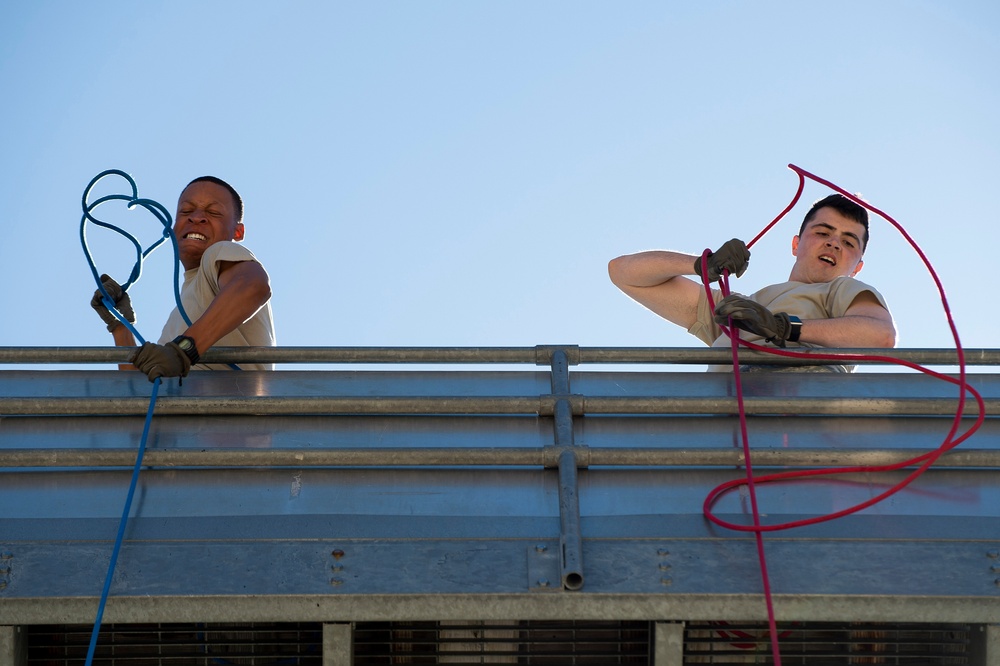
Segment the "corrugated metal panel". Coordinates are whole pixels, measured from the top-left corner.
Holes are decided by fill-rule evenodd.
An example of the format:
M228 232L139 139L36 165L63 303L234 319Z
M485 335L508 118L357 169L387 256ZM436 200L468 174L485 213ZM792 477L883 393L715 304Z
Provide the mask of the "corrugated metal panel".
M753 538L710 526L700 511L708 489L741 475L732 377L717 373L656 372L552 372L526 371L282 371L271 373L200 373L165 385L105 617L108 623L165 622L437 622L469 619L489 628L449 627L444 646L521 645L522 622L761 620L765 615ZM144 402L151 388L143 376L115 371L40 372L0 371L0 528L0 618L13 625L84 623L93 619L142 425L140 415L115 415ZM984 429L892 500L831 523L765 536L771 579L780 616L816 621L1000 622L1000 475L1000 374L970 376L991 407ZM854 375L747 375L743 386L754 407L748 423L758 470L894 460L938 445L950 426L957 388L910 373ZM865 472L829 481L766 486L758 493L768 523L825 513L868 498L897 482L898 474ZM575 508L581 589L560 585L570 531L566 517ZM715 505L725 519L749 521L746 497L733 492ZM568 451L580 470L568 481L557 467Z

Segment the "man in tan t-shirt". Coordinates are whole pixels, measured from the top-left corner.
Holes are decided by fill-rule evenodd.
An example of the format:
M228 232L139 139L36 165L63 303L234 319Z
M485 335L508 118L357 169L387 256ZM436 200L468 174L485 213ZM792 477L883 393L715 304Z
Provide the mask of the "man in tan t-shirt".
M157 343L147 342L129 357L130 365L122 365L123 369L135 368L146 373L151 381L159 377L186 377L192 365L197 364L201 353L220 342L225 346L270 346L276 344L269 303L271 293L267 273L251 252L238 243L244 239L243 206L241 197L228 183L212 176L204 176L191 181L180 194L173 230L177 240L180 260L186 271L180 299L192 323L188 327L177 308L172 312ZM117 346L135 347L136 341L131 331L120 323L104 306L99 289L90 303L108 325ZM130 322L135 320L129 297L113 279L102 275L103 287L115 300L116 307ZM252 365L244 369L270 369L270 366Z
M712 313L701 279L702 257L678 252L656 250L621 256L609 262L609 277L623 292L658 315L681 326L711 346L730 344L719 326L731 318L743 339L777 346L883 348L896 346L895 324L882 296L873 288L853 278L863 268L863 254L869 238L867 210L838 193L813 203L791 245L794 261L788 282L764 288L749 297L734 293L723 299L718 289L712 292L717 306ZM743 275L751 255L743 242L735 238L707 257L708 278L715 282L725 270L737 277ZM839 371L850 371L843 367L830 367Z

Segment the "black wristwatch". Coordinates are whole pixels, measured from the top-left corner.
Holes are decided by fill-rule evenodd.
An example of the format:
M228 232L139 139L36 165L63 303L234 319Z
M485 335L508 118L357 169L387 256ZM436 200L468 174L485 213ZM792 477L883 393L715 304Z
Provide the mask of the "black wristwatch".
M802 323L799 317L791 315L788 316L791 327L787 340L790 342L798 342L801 334Z
M186 355L190 360L192 365L196 364L200 357L195 342L191 337L180 335L175 338L172 342L176 344Z

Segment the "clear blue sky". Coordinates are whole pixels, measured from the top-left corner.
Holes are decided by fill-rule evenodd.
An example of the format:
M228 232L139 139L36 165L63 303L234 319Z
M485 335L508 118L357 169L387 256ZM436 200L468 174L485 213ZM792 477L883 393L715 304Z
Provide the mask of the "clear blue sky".
M112 340L88 304L94 285L79 242L80 196L93 175L113 167L133 174L141 195L161 202L173 213L180 188L195 175L214 174L232 182L246 199L247 244L270 272L279 345L521 346L562 343L596 346L700 346L697 340L628 300L607 280L606 261L619 254L657 247L699 252L734 237L752 238L789 202L797 183L790 161L861 195L896 218L923 248L943 280L965 347L996 347L997 308L981 297L994 286L1000 169L1000 4L991 1L691 2L127 2L7 2L0 11L1 263L8 293L0 346L109 346ZM918 257L888 224L876 219L861 278L881 289L897 318L903 347L952 347L936 290ZM747 293L788 276L791 243L807 204L829 192L810 183L799 207L755 247L750 269L733 289ZM172 304L172 258L165 247L152 256L132 293L142 335L155 340ZM106 232L90 231L101 270L125 279L133 257ZM137 212L127 219L159 233Z

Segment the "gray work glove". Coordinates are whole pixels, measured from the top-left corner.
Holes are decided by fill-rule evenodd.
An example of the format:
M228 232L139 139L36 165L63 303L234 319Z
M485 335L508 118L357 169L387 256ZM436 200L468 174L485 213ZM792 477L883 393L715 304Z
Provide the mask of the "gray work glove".
M716 306L714 319L717 324L724 325L731 319L734 326L762 337L768 342L775 344L780 347L785 347L792 331L792 326L788 314L783 312L773 313L763 306L748 298L738 294L731 294L720 301Z
M173 341L163 345L147 342L129 356L128 361L141 371L145 373L151 382L160 377L186 377L190 371L191 361L185 352Z
M101 277L102 286L114 302L115 307L129 322L134 323L136 318L128 295L115 280L103 273ZM97 288L91 302L92 307L106 324L109 332L122 324L105 305L101 291Z
M708 282L718 281L724 269L728 269L730 274L740 278L747 268L750 257L750 252L744 242L738 239L733 239L723 244L718 250L707 256ZM702 276L702 258L698 257L694 265L695 275Z

